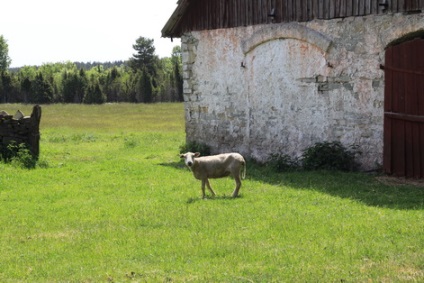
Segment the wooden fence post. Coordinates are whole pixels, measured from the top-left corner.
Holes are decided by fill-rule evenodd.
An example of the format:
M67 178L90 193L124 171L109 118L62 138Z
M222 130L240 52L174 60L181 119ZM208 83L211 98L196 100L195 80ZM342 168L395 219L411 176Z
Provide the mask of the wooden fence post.
M34 157L38 159L39 155L39 147L40 135L39 126L41 118L41 112L42 114L41 108L38 104L33 107L33 111L30 118L31 119L30 123L30 127L28 139L28 143L30 147L30 149Z

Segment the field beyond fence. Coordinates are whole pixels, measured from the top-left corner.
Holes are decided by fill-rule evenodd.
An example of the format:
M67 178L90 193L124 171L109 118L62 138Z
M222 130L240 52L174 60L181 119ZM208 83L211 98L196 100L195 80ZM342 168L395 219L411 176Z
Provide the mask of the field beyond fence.
M13 163L0 163L0 282L424 282L424 187L416 185L390 182L384 177L361 173L346 173L322 171L277 173L248 161L247 174L238 198L230 198L235 182L230 179L210 180L218 197L201 200L200 184L179 159L179 147L185 143L184 122L184 105L180 103L163 104L42 105L40 156L35 169L25 169ZM26 114L31 113L32 105L0 104L0 109L12 113L19 109Z

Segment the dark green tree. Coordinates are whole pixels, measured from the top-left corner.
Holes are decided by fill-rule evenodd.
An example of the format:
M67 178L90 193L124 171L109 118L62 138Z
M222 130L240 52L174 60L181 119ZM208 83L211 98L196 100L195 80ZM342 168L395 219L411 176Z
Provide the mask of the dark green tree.
M77 94L77 102L79 103L83 102L83 101L88 83L87 77L83 68L81 68L79 72L78 85Z
M76 73L74 72L64 72L62 78L63 90L63 94L64 102L69 103L82 103L83 101L87 86L87 78L83 69L80 69L80 71Z
M29 100L29 102L34 103L51 103L53 100L53 89L49 81L44 78L42 73L38 72L33 83L32 84L32 91L31 96Z
M3 36L4 35L0 35L0 72L4 72L7 71L11 63L11 60L8 54L8 46L7 42Z
M106 78L104 82L104 88L103 88L107 98L107 101L112 102L118 102L122 101L121 92L120 74L117 67L115 65L107 74Z
M128 99L127 101L134 103L140 102L142 102L138 100L138 90L137 92L138 81L140 76L140 72L133 73L132 71L128 73L127 72L125 80L123 80L123 86L122 90Z
M183 87L182 66L182 56L181 47L179 46L175 46L172 51L171 62L172 60L173 70L173 80L174 80L172 84L175 90L178 102L179 101L183 101Z
M21 83L21 93L23 98L23 102L26 103L28 103L28 98L30 97L32 89L32 83L29 77L25 77Z
M6 103L11 102L11 98L12 84L12 79L9 73L5 71L0 71L0 100L2 103Z
M129 65L134 71L146 69L146 70L152 78L156 75L156 66L158 58L155 54L154 40L143 37L139 37L133 47L136 52L133 56L129 61Z
M77 88L78 82L77 83L78 77L73 73L69 73L65 71L62 76L62 84L63 98L65 103L71 103L75 102L75 93L77 92Z
M29 103L29 100L31 96L32 90L32 82L34 81L37 74L37 69L35 66L29 67L31 66L26 66L19 68L18 72L16 72L17 80L18 95L21 99L20 102L27 103Z
M89 104L101 104L105 102L105 97L101 90L100 86L98 82L93 83L95 84L90 84L87 89L86 94L84 98L84 103Z
M137 102L149 103L153 102L153 90L151 81L151 77L145 69L141 70L143 71L136 72L138 73L138 78L136 90L136 98Z

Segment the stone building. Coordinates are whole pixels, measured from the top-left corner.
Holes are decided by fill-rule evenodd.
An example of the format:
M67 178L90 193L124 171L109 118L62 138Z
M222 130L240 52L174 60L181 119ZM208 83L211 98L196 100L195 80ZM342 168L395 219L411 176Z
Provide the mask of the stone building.
M163 37L180 37L182 41L186 124L187 140L206 143L216 152L237 151L261 161L267 160L271 154L282 153L293 157L301 155L304 149L318 142L329 141L339 141L346 146L357 145L362 153L359 159L363 169L368 170L379 168L384 164L386 172L402 176L424 177L424 124L424 91L424 13L424 0L411 1L405 0L324 0L320 1L302 0L202 0L179 0L177 8L162 30ZM417 106L410 113L400 111L409 108L394 109L405 98L391 98L386 96L404 91L413 92ZM386 66L388 50L401 46L394 54L409 62L393 59L393 66ZM410 118L403 122L403 144L399 154L399 133L394 133L405 115ZM410 135L404 131L412 120L422 125L412 125ZM413 90L402 85L414 85ZM408 149L405 144L416 144ZM413 164L414 169L408 169L408 164ZM412 49L404 48L412 43ZM408 73L410 79L403 79ZM396 164L404 164L399 169Z

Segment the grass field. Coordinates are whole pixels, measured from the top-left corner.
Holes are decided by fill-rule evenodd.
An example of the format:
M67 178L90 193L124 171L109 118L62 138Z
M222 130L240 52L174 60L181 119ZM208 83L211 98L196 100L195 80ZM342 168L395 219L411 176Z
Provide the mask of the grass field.
M98 106L76 105L50 105L42 107L40 159L39 166L30 170L0 162L0 282L424 282L424 188L410 185L387 185L378 181L376 176L356 173L314 172L273 173L266 168L249 163L240 198L230 199L234 184L232 179L211 180L218 197L201 200L200 184L178 159L179 148L185 141L183 104L134 105L130 104L107 104ZM31 112L31 105L4 105L0 108L12 113L20 108L26 115Z

